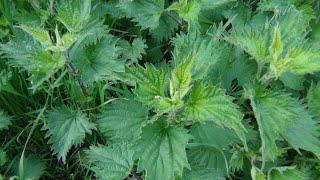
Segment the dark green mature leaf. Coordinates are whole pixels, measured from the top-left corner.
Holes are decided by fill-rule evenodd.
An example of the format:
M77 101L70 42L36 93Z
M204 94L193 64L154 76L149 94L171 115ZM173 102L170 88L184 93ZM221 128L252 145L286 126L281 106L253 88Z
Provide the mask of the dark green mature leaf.
M312 84L308 92L307 98L308 102L308 109L311 114L315 117L317 121L320 120L320 83L316 84L318 85Z
M126 14L126 16L133 18L133 21L137 22L139 27L140 26L144 29L151 28L149 29L154 29L158 27L159 25L159 21L163 12L164 12L164 0L123 0L119 2L119 6L122 11Z
M1 54L8 60L8 64L17 67L24 69L22 70L27 70L31 74L30 79L32 86L33 91L40 86L43 82L47 80L60 68L64 65L64 56L60 53L52 53L41 48L40 44L35 41L28 36L20 33L15 38L11 39L8 43L0 45ZM19 51L16 50L19 49Z
M63 106L56 109L50 110L47 114L43 128L45 130L47 130L46 137L49 137L48 143L52 145L53 154L57 155L59 160L61 158L65 163L67 154L71 147L79 145L84 140L86 132L87 133L91 134L95 128L95 124L91 123L85 114L78 110L73 110L65 106Z
M173 35L174 35L174 33L179 27L179 19L177 14L171 11L165 11L162 15L159 20L159 24L157 28L150 30L150 31L152 35L157 41L161 42L162 40L166 40Z
M159 121L145 127L142 132L141 139L137 143L135 148L137 153L137 158L139 159L138 166L139 171L146 170L146 179L154 180L167 179L174 179L175 175L181 176L184 168L189 168L185 150L187 143L190 137L191 136L187 134L187 130L183 128L171 127L166 127L163 121Z
M76 66L79 70L81 74L81 78L85 84L91 84L94 82L99 81L104 79L113 72L124 72L125 68L123 60L118 59L118 48L116 47L116 43L115 39L110 34L109 36L100 40L94 45L88 45L84 47L80 48L76 48L71 52L70 57Z
M231 3L237 1L235 0L200 0L201 4L201 8L204 9L213 9L223 5Z
M112 146L91 146L89 150L85 151L89 162L85 162L89 168L93 171L98 179L105 179L116 180L123 179L130 173L133 166L134 161L133 156L134 152L124 144L120 144Z
M213 169L193 169L191 170L186 172L184 176L183 175L183 180L212 180L213 177L216 180L224 180L226 179L222 173L217 171Z
M227 129L222 128L216 125L211 122L204 124L196 124L192 126L191 133L194 139L194 141L188 145L188 157L190 164L192 168L199 168L210 169L221 172L225 174L229 174L229 164L228 160L231 155L228 150L229 150L229 146L234 144L241 143L241 141L237 136L234 131Z
M251 105L254 111L258 123L262 145L261 149L264 160L275 160L276 157L280 155L281 151L277 146L276 141L285 139L296 149L303 149L311 151L319 155L320 146L319 145L320 141L316 138L317 130L315 123L307 112L304 106L299 101L288 94L280 91L267 91L258 86L254 90L249 90Z
M298 75L287 72L285 73L283 73L279 78L283 83L285 86L295 90L302 90L304 88L303 85L304 80L305 82L305 77L302 75Z
M146 43L145 45L145 40L141 38L135 38L130 46L130 44L128 41L122 40L124 41L119 41L119 49L120 53L123 57L123 59L127 60L131 60L132 62L136 62L142 58L142 54L145 54L145 50L147 47Z
M245 143L245 129L241 122L243 118L243 114L241 113L236 105L232 103L232 99L225 94L224 90L214 86L210 85L206 85L203 83L199 82L195 84L191 90L190 98L187 101L187 105L185 110L186 120L190 120L196 122L203 122L210 121L215 123L222 127L226 127L234 130L242 140Z
M15 171L17 175L19 174L21 179L25 179L29 180L36 179L40 179L40 178L45 172L46 167L46 163L44 159L35 155L30 155L25 158L24 162L23 175L25 176L21 177L21 176L19 173L18 166L18 162L16 165Z
M268 174L268 179L273 180L289 180L287 179L294 180L304 180L308 179L306 175L303 173L297 170L293 167L279 167L277 168L273 168Z
M107 137L111 137L111 139L117 142L121 141L134 142L140 137L142 125L147 119L148 113L148 109L139 102L131 99L128 100L122 99L118 100L115 100L112 104L107 106L103 109L98 121L97 122L99 130Z
M0 131L6 129L8 129L8 125L9 127L12 123L11 122L11 117L7 115L4 111L0 110Z

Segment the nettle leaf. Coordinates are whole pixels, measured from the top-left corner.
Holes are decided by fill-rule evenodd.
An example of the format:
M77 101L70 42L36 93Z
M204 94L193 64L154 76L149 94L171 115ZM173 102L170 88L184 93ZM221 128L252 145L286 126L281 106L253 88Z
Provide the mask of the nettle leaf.
M201 8L204 9L212 9L228 4L234 2L236 2L236 0L213 0L215 1L211 0L200 0L201 4Z
M24 159L23 170L23 177L21 173L20 175L19 165L18 161L17 161L15 169L15 173L21 177L18 178L22 179L26 179L28 180L35 179L40 179L40 178L45 172L46 167L46 163L44 159L35 155L29 155Z
M257 61L259 65L263 65L270 62L270 68L267 76L278 78L285 72L289 72L294 74L301 75L308 73L313 73L320 70L320 58L318 50L305 44L308 42L305 38L310 18L298 10L293 7L277 14L279 17L274 20L267 21L264 26L259 25L257 26L253 26L255 21L251 20L245 27L239 30L233 29L232 33L225 38L226 41L241 48ZM296 22L301 22L301 26L296 26Z
M305 80L305 77L302 75L298 75L288 72L284 73L279 77L279 80L281 80L285 86L290 88L294 90L303 90L304 87L303 84Z
M230 43L241 48L257 61L259 64L263 64L268 62L269 60L267 56L267 46L265 43L265 38L261 35L260 34L260 32L256 32L255 30L251 29L249 30L245 29L243 30L234 30L230 35L225 37L225 40ZM262 34L263 33L267 34L268 33L262 32L261 33ZM265 31L266 30L262 30L260 31Z
M195 59L194 54L190 54L190 56L182 62L175 67L172 71L172 78L170 81L170 93L171 97L176 98L182 99L188 92L190 90L191 86L190 86L192 78L192 74L191 72L193 65Z
M191 121L198 122L202 122L210 121L215 123L222 127L226 127L234 130L242 140L245 143L245 135L246 130L241 122L243 118L243 114L239 110L237 106L233 103L231 98L227 96L223 90L217 87L210 85L206 85L200 82L193 85L190 95L186 103L185 113L186 119Z
M103 109L98 121L97 122L99 130L107 137L111 137L112 140L116 141L120 141L135 142L140 136L143 123L147 120L148 114L148 109L139 102L131 99L128 100L122 99L118 100L115 100L112 104L107 106Z
M296 99L292 97L287 93L279 91L267 91L262 89L262 87L257 87L253 90L249 90L251 105L255 114L259 128L262 145L261 149L263 158L265 160L275 160L275 158L281 154L282 150L278 148L276 142L280 140L286 139L296 150L303 149L313 152L318 155L320 149L319 146L320 141L316 138L317 128L315 127L315 123L307 112L304 106Z
M43 29L39 27L32 27L25 25L20 25L21 30L22 29L29 34L39 42L41 43L43 47L53 46L52 45L52 41L50 37L49 32L44 29Z
M68 30L70 32L78 32L84 28L88 22L90 18L91 6L91 0L66 0L58 7L57 12L57 20L61 22Z
M59 21L67 28L68 32L62 35L61 40L59 36L60 36L56 31L57 44L49 48L58 51L63 51L67 50L71 48L77 48L78 46L83 47L89 45L96 44L98 40L108 35L108 31L109 31L108 27L104 23L104 19L97 16L91 15L91 0L73 0L69 1L65 1L58 7L57 14L57 20Z
M214 38L206 35L201 35L198 33L188 33L187 35L183 34L177 35L177 37L173 39L173 43L175 47L173 53L174 64L178 64L182 62L186 59L192 54L194 54L194 61L192 69L192 76L195 80L198 79L203 79L209 72L217 62L225 56L226 45L213 39Z
M125 13L127 17L132 17L133 21L138 23L138 26L141 26L143 30L144 29L151 28L149 29L154 29L158 27L159 25L159 21L163 12L164 12L164 0L123 0L119 2L119 6L121 10Z
M81 73L81 78L85 84L91 84L94 82L99 81L104 79L113 72L125 72L125 61L118 59L118 56L115 38L110 35L109 37L103 38L93 45L88 45L83 47L75 48L71 51L70 56L71 59L74 63Z
M138 170L141 171L146 170L146 179L156 180L165 179L174 179L175 175L182 176L183 170L185 168L189 168L185 149L189 139L190 139L190 135L188 135L187 130L183 128L173 127L166 127L163 121L158 121L153 124L149 124L148 126L144 127L142 132L141 139L137 143L136 148L137 158L139 159L138 166Z
M89 168L94 172L96 177L100 179L105 179L116 180L123 179L130 173L134 163L134 159L133 158L134 152L124 144L118 144L111 146L90 146L90 149L85 151L88 160L86 163Z
M177 14L171 11L164 11L161 16L159 20L159 24L157 28L153 29L150 30L152 37L154 37L157 41L161 42L162 40L166 40L173 35L174 35L174 33L179 27L179 18Z
M31 74L30 79L32 86L33 90L37 89L40 85L50 77L59 69L63 67L65 59L61 53L51 52L45 50L41 48L40 44L36 42L28 36L24 34L17 34L17 36L7 43L0 45L0 49L3 56L8 59L7 63L12 66L21 68L28 71ZM19 51L16 50L19 49Z
M192 169L196 168L205 169L211 169L218 172L225 174L225 175L229 173L229 160L231 156L230 150L229 146L234 144L241 143L241 140L237 136L234 131L227 129L222 128L211 122L204 124L196 123L198 124L193 125L191 130L191 134L194 140L188 145L188 158L190 162Z
M188 3L188 0L179 0L179 2L174 2L169 8L169 9L174 10L176 10L181 18L188 22L189 26L189 29L195 29L199 26L198 21L198 16L200 12L201 8L201 5L196 1L189 1Z
M295 167L278 167L276 168L272 168L268 173L268 180L288 180L286 179L295 180L301 180L308 179L308 177L303 173L295 169Z
M183 180L212 180L213 176L215 180L225 180L225 177L221 172L213 170L214 169L193 169L191 170L186 172L183 177Z
M56 109L51 110L47 113L44 125L42 130L47 130L46 137L49 137L48 143L52 145L53 154L57 154L59 160L61 158L64 163L68 152L72 146L76 146L80 144L84 139L86 133L91 134L95 128L95 124L91 123L86 115L80 111L71 109L65 106L63 106Z
M147 47L146 43L145 45L145 40L141 38L135 38L132 43L131 46L129 42L125 40L121 40L118 42L119 50L119 54L121 54L123 59L127 60L131 60L133 62L137 62L142 58L142 54L146 54L145 50Z
M0 131L5 129L9 129L7 128L12 124L11 121L12 118L5 113L4 111L0 110Z
M308 102L308 111L317 119L315 120L320 120L320 83L316 84L318 85L312 84L308 92L307 98Z
M303 75L309 73L313 73L320 70L320 52L317 50L311 48L309 49L297 47L292 49L291 49L287 52L286 56L282 59L280 59L273 65L276 70L275 74L277 77L284 73L285 72L290 72L299 75Z
M150 64L146 64L144 68L137 67L135 68L131 68L131 70L127 71L130 75L137 83L137 88L133 91L136 95L137 100L147 105L154 107L156 107L161 97L166 97L166 91L168 87L169 81L168 74L166 70L162 68L157 68Z

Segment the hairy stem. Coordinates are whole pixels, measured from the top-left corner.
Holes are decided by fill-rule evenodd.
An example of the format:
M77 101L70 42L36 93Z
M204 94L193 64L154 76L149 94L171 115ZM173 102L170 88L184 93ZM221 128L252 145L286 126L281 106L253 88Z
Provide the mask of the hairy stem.
M81 79L81 75L80 72L75 66L71 60L69 54L69 50L68 50L66 51L65 51L64 55L66 60L65 64L66 66L69 70L76 80L83 94L87 99L88 96L88 92L87 88L84 84Z

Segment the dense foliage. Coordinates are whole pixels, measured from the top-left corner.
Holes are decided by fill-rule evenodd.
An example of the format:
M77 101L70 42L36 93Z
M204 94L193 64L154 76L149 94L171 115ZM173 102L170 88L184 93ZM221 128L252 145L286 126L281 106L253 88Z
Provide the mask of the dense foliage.
M320 179L320 1L316 0L115 0L0 0L0 7L0 168L0 179L82 179L141 180L213 180L218 179L289 180Z

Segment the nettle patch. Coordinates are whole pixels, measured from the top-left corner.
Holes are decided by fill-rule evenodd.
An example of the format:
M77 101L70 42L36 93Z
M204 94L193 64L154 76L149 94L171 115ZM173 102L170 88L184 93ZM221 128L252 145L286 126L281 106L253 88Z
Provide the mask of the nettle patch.
M110 1L100 0L2 0L0 4L0 51L1 55L0 64L0 179L116 179L182 180L243 179L263 180L300 179L317 179L320 175L320 82L320 2L316 0L263 0L259 1L247 0L114 0Z

